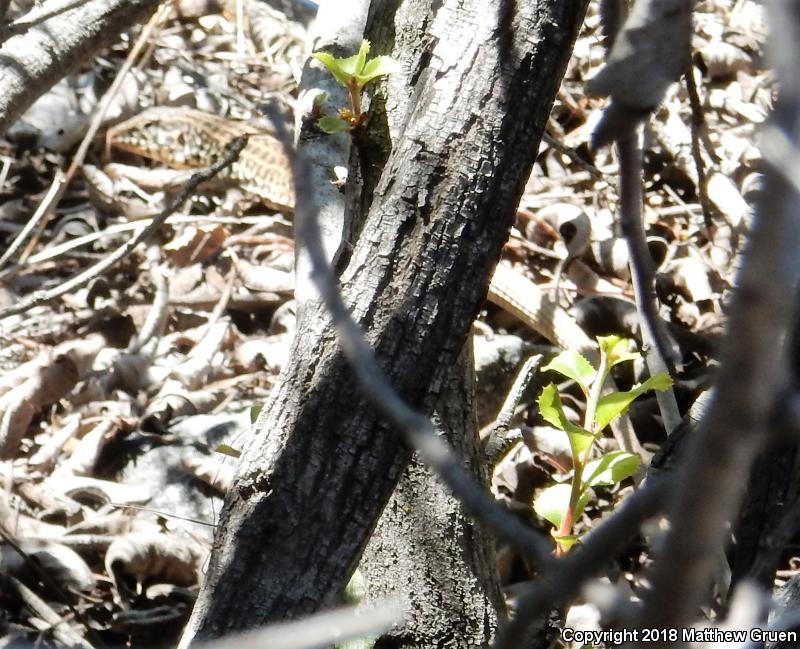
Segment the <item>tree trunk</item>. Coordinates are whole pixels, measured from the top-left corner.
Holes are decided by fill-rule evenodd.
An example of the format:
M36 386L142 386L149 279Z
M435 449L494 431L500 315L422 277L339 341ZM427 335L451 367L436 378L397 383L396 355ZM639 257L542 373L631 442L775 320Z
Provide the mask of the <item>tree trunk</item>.
M410 613L405 624L377 640L376 649L412 649L453 645L487 647L496 629L498 611L505 611L497 576L494 541L489 532L471 519L458 500L444 489L433 472L415 455L403 474L367 546L359 568L365 578L368 600L399 600ZM471 468L476 480L488 484L483 453L478 441L475 407L474 356L469 341L457 364L445 378L433 418L460 459ZM409 71L416 64L416 55L412 47L395 55L406 66L388 80L388 91L370 99L369 141L387 143L386 130L395 138L402 129L411 103L406 88L414 85ZM351 153L348 199L354 222L344 229L354 247L382 173L389 147L361 145L357 142ZM387 2L373 2L363 35L373 43L390 47L396 24L404 24L403 43L426 43L425 21L408 20L404 15L419 16L420 8L409 1L396 12L387 11Z
M403 128L392 136L393 144L356 246L342 275L343 293L399 393L412 404L430 412L442 390L443 379L455 363L485 296L489 278L508 233L586 5L565 0L439 0L381 3L394 18L394 53L413 51L411 86L401 90L409 99ZM391 430L363 400L323 309L311 303L299 323L291 358L262 413L226 501L206 579L182 644L306 614L336 600L354 568L411 454L397 431ZM409 44L402 39L423 27L426 38ZM376 42L373 55L391 50ZM392 82L386 104L391 107Z
M446 491L433 473L415 455L404 472L367 546L359 568L365 579L368 601L401 601L410 616L406 624L383 637L376 643L376 649L419 649L454 645L461 647L486 647L493 636L499 611L505 611L497 577L493 539L484 527L471 519L458 500ZM487 480L483 451L478 439L474 400L475 395L472 345L468 342L454 370L446 379L434 418L455 451L471 469L476 479L485 484Z

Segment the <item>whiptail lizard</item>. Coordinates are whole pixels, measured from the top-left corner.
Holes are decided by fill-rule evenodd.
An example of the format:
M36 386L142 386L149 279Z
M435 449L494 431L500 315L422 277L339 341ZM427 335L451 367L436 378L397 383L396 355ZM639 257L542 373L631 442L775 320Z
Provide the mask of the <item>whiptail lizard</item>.
M240 156L222 175L263 200L268 206L281 211L293 211L295 198L289 163L278 140L246 122L238 122L197 110L180 107L159 107L150 109L108 130L106 143L119 149L140 155L177 169L206 167L223 152L226 145L234 138L243 135L249 135L249 143Z
M250 142L226 174L229 179L260 198L269 206L282 211L293 211L295 200L289 164L279 142L248 123L234 121L193 109L178 107L161 107L149 109L109 130L108 141L110 145L157 161L174 168L189 168L206 166L221 153L230 140L242 134L250 134ZM502 262L497 268L489 286L488 299L558 346L591 354L596 345L566 311L545 296L537 285Z

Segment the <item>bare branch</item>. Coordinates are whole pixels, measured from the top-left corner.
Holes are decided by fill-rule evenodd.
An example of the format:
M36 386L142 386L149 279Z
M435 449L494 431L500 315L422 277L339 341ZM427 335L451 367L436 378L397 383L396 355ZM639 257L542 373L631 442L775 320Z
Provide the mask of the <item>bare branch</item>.
M378 635L403 619L402 610L395 604L385 604L364 609L343 609L324 612L291 622L272 625L253 631L199 645L200 649L314 649L334 642L341 643L346 640Z
M676 346L658 312L657 299L655 294L653 265L647 245L642 212L642 165L641 152L637 140L639 136L635 133L623 136L617 141L620 169L620 205L619 216L621 228L629 249L631 277L642 329L642 337L648 369L651 376L663 372L669 374L677 359ZM664 425L668 434L680 423L680 415L674 393L671 389L655 392Z
M587 92L597 96L611 96L611 101L592 135L592 147L598 148L635 132L636 128L661 102L668 87L688 68L692 27L691 20L692 0L637 0L620 33L615 36L606 65L586 84Z
M554 565L548 566L519 604L516 617L499 634L494 649L511 649L522 646L532 627L545 618L551 610L558 608L576 597L586 581L604 569L608 560L618 554L638 531L643 522L659 513L664 507L667 495L673 487L671 480L666 479L657 482L649 483L623 501L614 513L587 534L580 545L561 559Z
M800 276L796 252L800 243L800 185L797 181L797 171L782 154L797 160L798 110L800 106L800 83L795 64L800 23L795 4L786 0L771 1L773 55L781 91L770 126L764 135L767 188L759 205L733 299L717 388L707 415L692 441L671 504L671 524L653 578L653 588L646 602L641 624L647 627L679 628L690 622L707 591L715 561L713 550L727 539L727 522L733 517L741 499L741 482L764 442L776 400L782 396L786 378L786 336L794 316L796 290Z
M84 62L101 48L110 44L120 32L143 18L158 5L158 0L88 0L78 6L70 8L37 25L24 34L10 38L0 48L0 134L4 132L34 101L68 73Z

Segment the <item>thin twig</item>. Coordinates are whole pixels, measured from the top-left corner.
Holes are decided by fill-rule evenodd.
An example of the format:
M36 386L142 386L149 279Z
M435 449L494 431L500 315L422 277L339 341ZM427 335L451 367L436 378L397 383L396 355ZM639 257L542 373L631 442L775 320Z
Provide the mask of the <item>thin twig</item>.
M22 246L34 230L39 227L43 220L47 218L55 202L59 200L63 192L65 186L64 179L64 175L60 169L58 169L48 189L31 218L27 222L23 228L0 257L0 267L4 266L17 252Z
M542 138L549 146L558 152L566 156L577 166L587 172L594 178L600 180L607 180L609 176L614 176L614 173L605 173L590 163L585 160L572 148L567 146L548 132L544 130Z
M2 167L0 170L0 191L2 191L6 182L11 166L15 159L7 156L0 156L0 162L2 162Z
M20 35L41 24L52 18L76 8L85 1L83 0L69 0L59 6L52 6L52 3L48 3L48 7L40 6L37 1L36 7L10 24L0 27L0 43L4 42L13 36ZM1 9L3 5L8 6L9 2L3 1L0 5L0 20L5 14L5 9Z
M620 225L629 249L631 276L637 309L640 317L643 342L648 369L652 377L661 372L669 374L675 355L673 351L673 341L658 311L654 285L654 273L643 224L641 187L642 169L641 151L638 144L638 133L621 136L617 143L619 155L620 179ZM669 433L682 421L672 388L662 391L655 391L665 430Z
M156 244L149 244L147 254L151 279L155 287L155 292L152 305L139 332L130 342L127 350L127 354L139 354L147 344L150 348L150 352L154 352L158 339L162 336L169 312L169 283L166 268L160 262L160 247ZM146 356L152 355L146 352Z
M84 626L88 635L93 637L94 633L86 618L72 604L69 597L62 587L19 545L15 539L0 526L0 539L17 553L23 561L42 583L59 594L80 624ZM56 616L58 622L49 617L45 621L55 626L62 620ZM40 599L29 590L34 599L25 598L30 604ZM42 602L44 608L37 610L37 614L52 609ZM76 635L73 631L68 630L73 642ZM91 647L87 640L84 647Z
M36 264L56 258L72 250L99 240L127 232L144 228L153 220L148 218L140 220L126 222L112 225L103 230L87 234L44 249L27 259L29 264ZM275 224L290 225L286 220L271 215L232 217L224 217L205 215L173 215L166 220L165 224L187 224L196 225L206 223L214 223L234 225L268 225ZM0 273L0 282L7 277Z
M247 135L232 139L219 159L209 167L194 173L171 203L144 228L131 239L95 265L52 290L35 292L29 298L0 311L0 320L16 314L23 313L83 286L119 262L134 250L136 246L147 239L160 228L168 216L180 208L191 195L200 183L208 181L236 160L247 143Z
M700 145L700 133L704 126L704 119L697 86L694 77L694 70L692 66L685 74L687 91L692 115L691 124L691 149L695 164L697 176L697 193L706 227L710 232L714 225L712 220L711 205L706 184L706 171Z
M442 480L473 515L484 523L497 535L541 566L552 564L551 545L544 537L523 524L517 518L501 507L457 460L447 443L440 437L430 420L407 405L395 391L378 363L359 326L352 318L338 288L337 280L326 257L316 218L317 212L313 200L313 188L307 186L311 177L307 161L295 151L287 131L280 117L276 115L273 119L278 137L282 142L293 169L297 196L305 198L296 205L295 221L298 238L303 243L312 267L312 278L336 328L342 349L350 363L363 393L394 426L405 435L411 445L419 450L422 460L434 469Z
M498 430L507 429L513 416L517 406L521 400L525 391L530 384L534 374L538 369L543 359L542 354L536 354L526 360L522 367L519 371L499 413L494 423L493 432Z
M494 422L490 425L488 433L485 435L484 454L490 474L501 460L522 440L522 433L510 434L509 428L516 409L543 359L542 354L537 354L527 359L518 373Z
M43 600L35 593L21 582L13 577L0 573L0 586L4 592L14 592L31 611L34 615L38 617L51 627L54 638L66 646L82 649L93 649L93 645L83 638L75 631Z
M362 639L366 636L377 636L391 628L395 624L403 623L404 611L397 603L383 602L363 607L326 611L297 620L270 625L263 628L196 645L201 649L313 649L337 642L337 646L351 645L347 640Z
M634 119L626 124L622 124L618 135L620 224L629 249L630 267L635 300L641 323L643 344L646 348L646 362L651 376L663 371L670 374L666 360L672 360L672 340L658 313L654 291L654 273L644 230L642 208L642 162ZM628 12L626 3L622 0L602 0L601 9L607 61L610 62L614 43L627 18ZM656 391L656 398L665 428L669 434L679 423L681 419L674 393L671 388L664 391Z

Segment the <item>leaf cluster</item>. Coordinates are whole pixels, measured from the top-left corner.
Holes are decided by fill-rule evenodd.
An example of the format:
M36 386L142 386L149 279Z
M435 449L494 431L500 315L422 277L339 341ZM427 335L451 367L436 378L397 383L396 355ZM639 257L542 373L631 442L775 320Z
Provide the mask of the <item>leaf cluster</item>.
M338 116L324 116L317 121L320 129L329 134L345 131L352 131L363 123L365 118L360 107L360 93L366 84L380 77L399 71L400 67L399 63L391 57L382 55L368 60L367 56L370 49L370 44L369 40L363 40L358 53L352 56L344 58L337 58L325 51L313 53L312 56L321 62L330 72L339 84L348 89L351 101L351 108L340 108Z
M602 394L602 389L613 366L639 358L639 353L630 351L630 341L618 336L606 336L597 338L600 349L600 363L596 369L582 354L572 350L563 351L541 369L554 371L574 381L578 385L587 401L585 419L582 426L566 417L557 386L551 383L543 388L538 400L539 411L546 421L566 433L570 446L574 469L571 482L559 483L545 489L538 495L533 504L535 511L555 526L555 537L561 547L568 548L579 539L567 529L580 516L589 500L592 488L599 486L612 486L635 474L641 461L637 455L623 451L611 451L589 461L592 447L612 420L625 414L634 400L650 390L666 390L672 383L670 377L663 372L626 391L615 391Z

